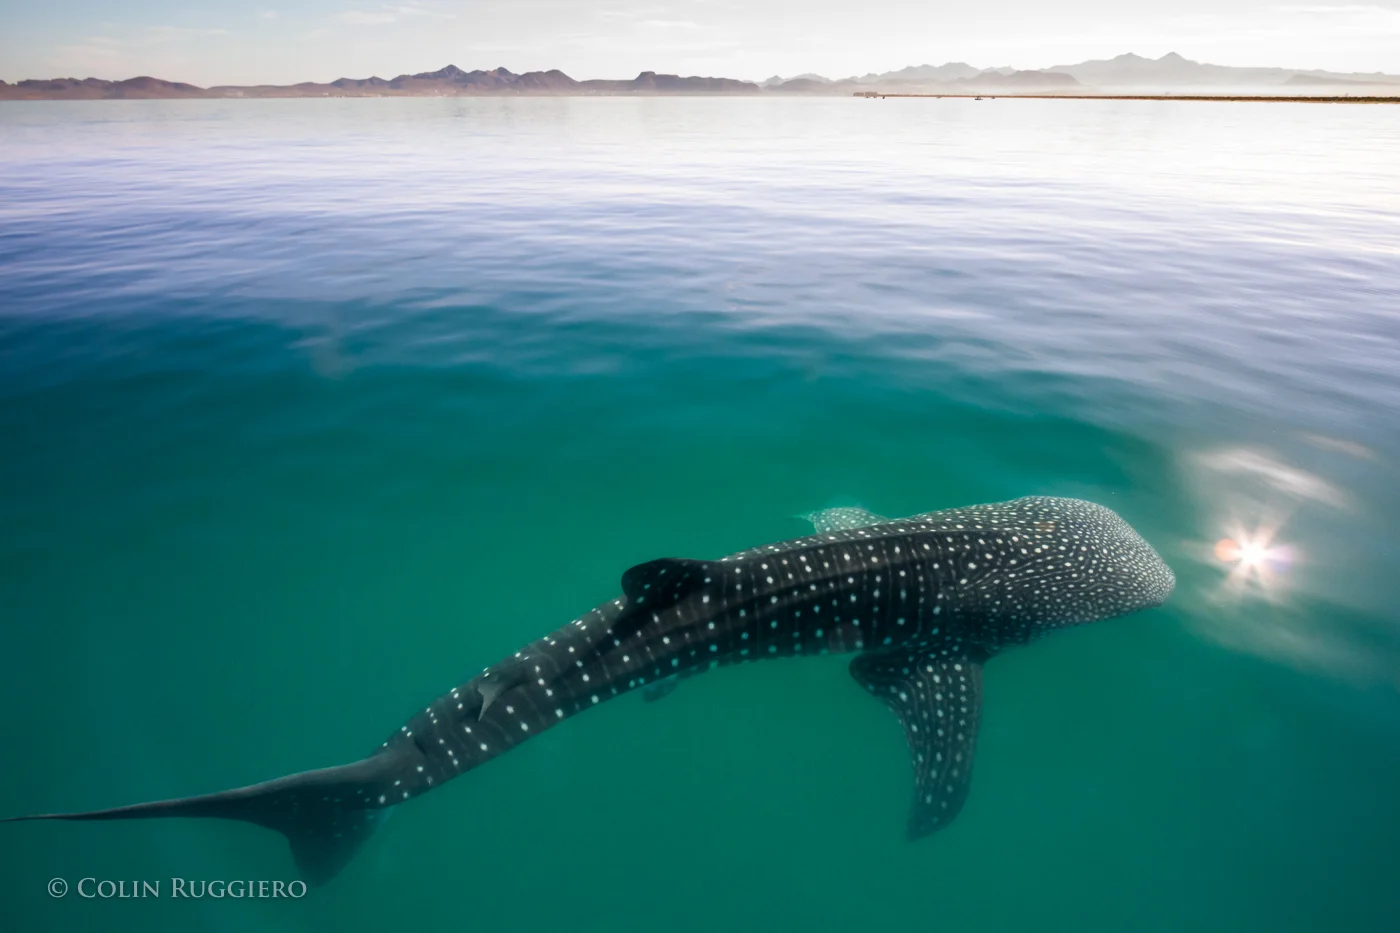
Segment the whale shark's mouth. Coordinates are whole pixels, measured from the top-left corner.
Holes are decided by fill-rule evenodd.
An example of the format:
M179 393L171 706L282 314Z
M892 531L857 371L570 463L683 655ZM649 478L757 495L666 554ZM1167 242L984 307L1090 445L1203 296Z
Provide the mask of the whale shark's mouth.
M1144 608L1160 606L1167 600L1175 589L1176 579L1174 572L1161 556L1134 530L1124 522L1123 525L1131 536L1130 547L1131 557L1126 563L1139 584Z
M1167 600L1175 589L1176 579L1174 573L1166 563L1159 556L1160 572L1153 575L1155 583L1155 588L1151 590L1149 597L1152 601L1149 605L1160 606Z

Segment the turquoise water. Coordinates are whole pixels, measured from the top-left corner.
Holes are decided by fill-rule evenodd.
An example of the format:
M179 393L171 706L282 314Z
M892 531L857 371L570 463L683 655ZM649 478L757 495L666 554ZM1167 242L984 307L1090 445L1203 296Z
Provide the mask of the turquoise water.
M1165 556L1180 582L1165 608L1059 634L991 662L972 796L953 827L915 845L902 840L910 772L899 725L829 658L728 668L688 682L660 704L620 698L400 810L335 883L297 900L170 900L169 879L293 879L282 839L250 825L188 821L0 826L0 917L14 930L554 929L559 930L1388 930L1400 925L1400 616L1395 607L1400 535L1400 124L1390 108L1141 102L609 99L423 100L4 104L0 121L0 812L93 808L219 789L361 757L434 696L616 592L623 569L656 556L710 557L804 533L797 513L851 503L893 516L1031 494L1086 496L1118 510ZM51 899L44 887L52 877L164 881L160 899ZM1213 542L1272 528L1267 574L1234 580Z

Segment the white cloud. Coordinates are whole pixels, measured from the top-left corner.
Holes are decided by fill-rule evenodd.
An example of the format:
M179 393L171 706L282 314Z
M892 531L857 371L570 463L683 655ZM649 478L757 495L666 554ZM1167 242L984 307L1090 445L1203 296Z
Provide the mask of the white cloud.
M1373 5L1285 5L1277 8L1280 12L1293 13L1304 13L1324 15L1343 15L1350 14L1373 15L1396 15L1397 11Z
M626 20L631 21L653 16L660 16L667 12L664 7L655 6L643 8L638 8L627 10L604 9L596 12L595 16L601 19L610 20Z
M54 48L50 61L53 68L61 74L82 77L98 75L123 78L130 77L135 68L135 60L124 43L106 36L94 36L83 39L76 43L60 45Z
M398 14L386 10L382 11L357 11L347 11L336 14L335 19L343 23L351 25L382 25L395 22L398 18Z
M454 14L416 4L386 4L376 9L363 9L344 11L333 16L333 20L350 25L385 25L397 22L406 18L425 17L444 19L455 19Z
M149 57L156 50L176 50L196 39L229 36L229 31L219 28L202 28L162 25L149 27L126 36L98 35L86 37L74 43L56 45L48 58L50 66L62 72L120 79L128 78L138 74L154 74L161 69L150 66Z
M161 42L181 40L201 36L217 36L228 35L228 31L220 28L196 28L172 26L151 26L148 31L154 39Z

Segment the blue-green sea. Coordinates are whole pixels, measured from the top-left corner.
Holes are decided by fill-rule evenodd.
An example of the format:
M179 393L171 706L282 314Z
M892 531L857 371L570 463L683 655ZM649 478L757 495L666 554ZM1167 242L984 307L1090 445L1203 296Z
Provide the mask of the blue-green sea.
M171 879L291 881L297 875L281 837L250 824L190 820L0 825L0 927L7 931L778 931L1356 931L1400 930L1400 139L1397 110L1375 106L1124 101L565 98L0 103L0 816L109 806L223 789L362 757L435 696L618 592L623 570L658 556L708 558L806 533L798 514L842 504L896 516L1033 494L1087 497L1122 513L1176 570L1178 589L1164 607L1060 633L991 661L972 794L953 826L915 844L903 839L911 771L899 724L830 657L746 665L692 679L658 704L624 696L403 807L337 880L300 898L171 898ZM159 883L160 898L82 897L82 879ZM1245 544L1250 558L1228 564L1215 551L1223 537Z

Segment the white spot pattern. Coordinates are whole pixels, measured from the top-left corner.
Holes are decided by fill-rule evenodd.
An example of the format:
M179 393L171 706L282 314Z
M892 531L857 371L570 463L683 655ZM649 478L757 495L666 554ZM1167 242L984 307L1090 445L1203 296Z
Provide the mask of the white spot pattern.
M530 645L434 702L387 741L380 753L408 766L391 768L405 798L454 777L607 698L672 678L671 683L723 665L876 646L851 664L859 682L891 706L904 724L916 770L916 804L910 818L910 833L925 833L951 821L965 797L979 712L980 663L976 660L1056 628L1107 618L1162 602L1175 584L1170 570L1128 524L1108 509L1081 500L1031 498L889 520L861 510L830 510L812 515L817 534L734 554L716 561L660 560L637 566L624 575L624 596L611 600ZM376 785L360 796L366 807L399 797Z

